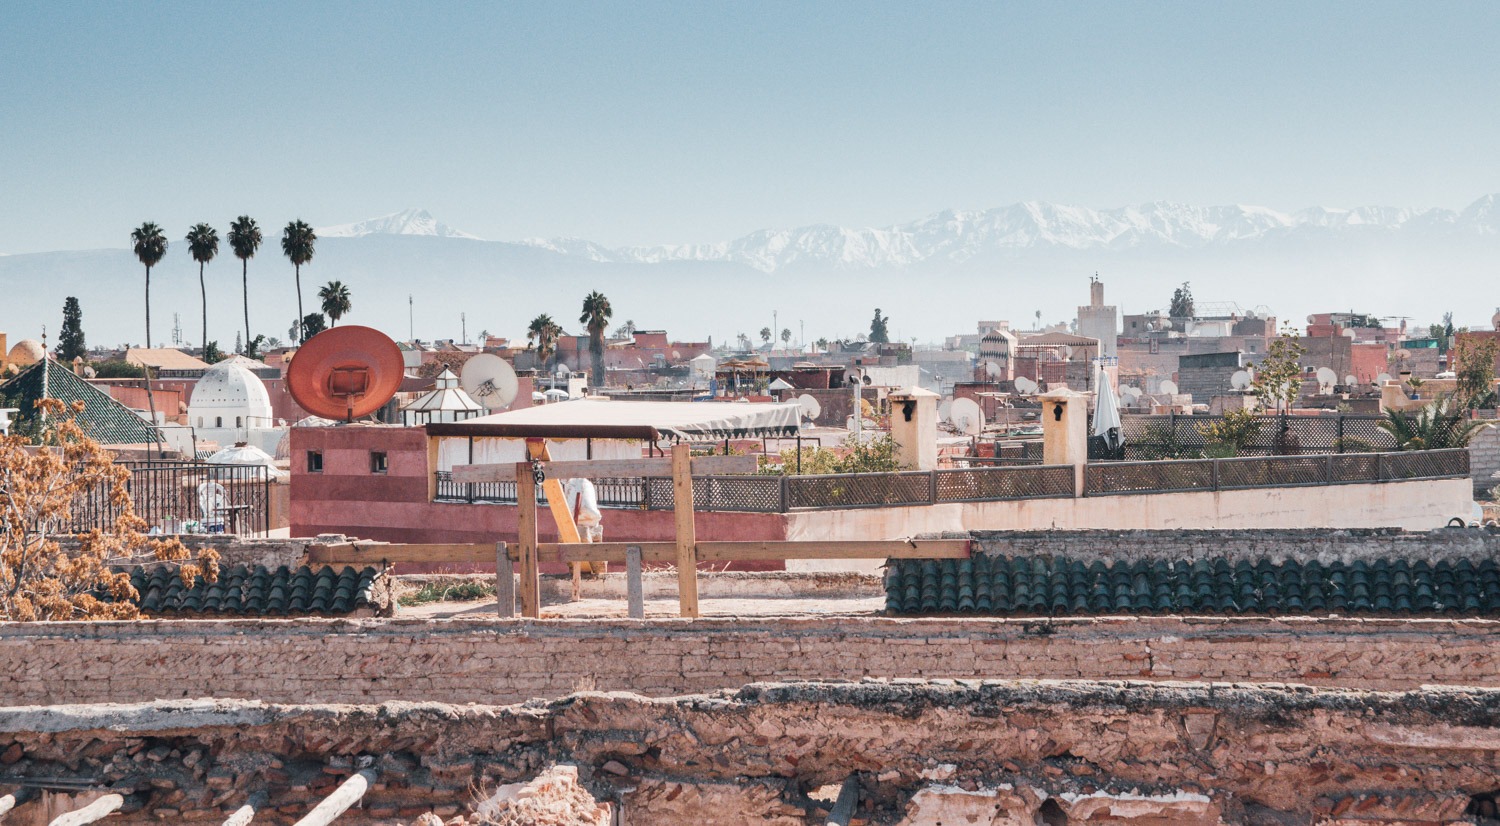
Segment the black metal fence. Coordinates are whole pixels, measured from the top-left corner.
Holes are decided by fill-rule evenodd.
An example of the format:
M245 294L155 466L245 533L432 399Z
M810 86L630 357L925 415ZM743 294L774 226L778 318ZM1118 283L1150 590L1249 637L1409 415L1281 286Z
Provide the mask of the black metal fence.
M1379 424L1385 417L1374 415L1336 414L1315 416L1258 416L1255 430L1248 443L1238 452L1242 455L1275 455L1365 453L1397 450L1395 438ZM1223 415L1133 415L1123 417L1121 430L1124 441L1124 460L1132 461L1197 458L1202 457L1209 443L1202 430L1223 420Z
M268 468L260 466L164 462L116 462L131 472L127 486L135 514L145 521L149 531L168 534L189 531L250 535L267 532L270 521L270 473ZM96 529L111 529L120 515L120 508L110 501L108 489L95 488L73 502L71 523L62 530L78 533Z
M1445 450L1230 458L1163 461L1089 463L1085 468L1085 496L1327 485L1443 478L1467 478L1469 474L1469 452L1465 449Z

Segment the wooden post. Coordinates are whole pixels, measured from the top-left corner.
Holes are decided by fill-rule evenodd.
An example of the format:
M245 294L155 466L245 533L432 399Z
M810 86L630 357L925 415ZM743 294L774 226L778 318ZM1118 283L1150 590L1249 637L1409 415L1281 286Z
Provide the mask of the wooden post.
M520 551L521 571L520 583L522 616L535 619L540 617L539 570L537 556L538 530L538 508L536 500L536 486L527 463L518 463L517 472L518 518L518 543Z
M642 571L642 549L638 546L630 546L626 551L628 618L644 619L644 605Z
M674 502L680 610L680 616L695 618L699 616L696 563L696 542L694 512L694 497L691 464L691 447L680 443L673 446L672 453Z
M14 809L16 806L28 801L34 793L31 789L24 787L11 794L0 796L0 818Z
M122 807L125 799L119 794L105 794L84 807L62 815L52 820L50 826L81 826L101 820Z
M310 812L295 824L295 826L326 826L360 800L376 778L376 773L369 769L363 769L351 776Z
M238 809L224 822L223 826L247 826L252 822L256 809L265 805L269 796L263 791L257 791L250 796L245 804Z
M558 531L559 543L580 543L580 536L561 484L561 479L549 474L542 485L552 515ZM544 439L527 439L528 455L533 459L544 462L551 461L549 450ZM579 600L581 568L582 563L570 563L569 567L573 580L572 600Z
M498 616L506 618L515 616L515 566L505 542L496 542L496 565L497 569L496 578L497 612Z
M832 808L825 822L825 826L849 826L858 803L859 793L859 783L857 775L850 775L843 784Z

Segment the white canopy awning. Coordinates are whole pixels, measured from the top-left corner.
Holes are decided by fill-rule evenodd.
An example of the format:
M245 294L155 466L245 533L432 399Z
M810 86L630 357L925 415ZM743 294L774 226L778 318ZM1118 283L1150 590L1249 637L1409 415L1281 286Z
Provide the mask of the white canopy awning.
M608 438L654 440L706 440L794 436L800 432L800 406L796 404L693 402L651 402L617 401L593 398L499 413L458 422L428 424L427 431L430 436L455 436L533 438Z

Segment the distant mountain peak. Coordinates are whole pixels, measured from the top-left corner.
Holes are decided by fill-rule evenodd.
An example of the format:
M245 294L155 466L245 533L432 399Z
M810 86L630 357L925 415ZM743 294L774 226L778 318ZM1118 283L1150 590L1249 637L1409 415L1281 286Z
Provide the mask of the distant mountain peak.
M345 237L361 237L371 235L409 235L482 240L476 236L460 231L438 221L425 209L409 209L392 214L357 222L315 229L317 235L322 238Z

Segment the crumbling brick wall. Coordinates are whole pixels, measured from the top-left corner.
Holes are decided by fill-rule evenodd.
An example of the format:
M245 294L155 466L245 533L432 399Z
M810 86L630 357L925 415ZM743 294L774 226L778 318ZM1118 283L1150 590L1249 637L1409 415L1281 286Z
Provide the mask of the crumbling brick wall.
M423 813L460 814L483 793L503 784L526 782L558 764L572 765L595 799L619 804L627 823L798 826L825 821L812 792L854 778L862 824L931 823L935 811L963 812L977 799L987 819L950 821L999 824L1070 823L1455 824L1492 799L1498 783L1486 755L1500 748L1500 690L1431 689L1400 693L1205 684L897 680L838 684L757 684L733 692L655 700L628 694L586 693L547 703L502 707L398 703L381 706L274 706L241 702L0 709L0 786L30 777L102 783L128 796L119 823L218 822L258 792L266 796L255 823L291 823L365 761L378 773L360 808L347 813L340 824L409 823Z
M393 700L496 703L560 696L579 689L628 690L659 696L733 688L774 675L786 679L858 679L863 677L1129 679L1299 682L1397 691L1427 684L1500 685L1500 623L1481 620L1288 619L1131 617L1069 620L935 619L902 620L877 617L811 617L805 618L662 620L565 620L421 619L164 621L0 625L0 696L9 704L128 702L197 697L255 698L270 702L375 702Z

